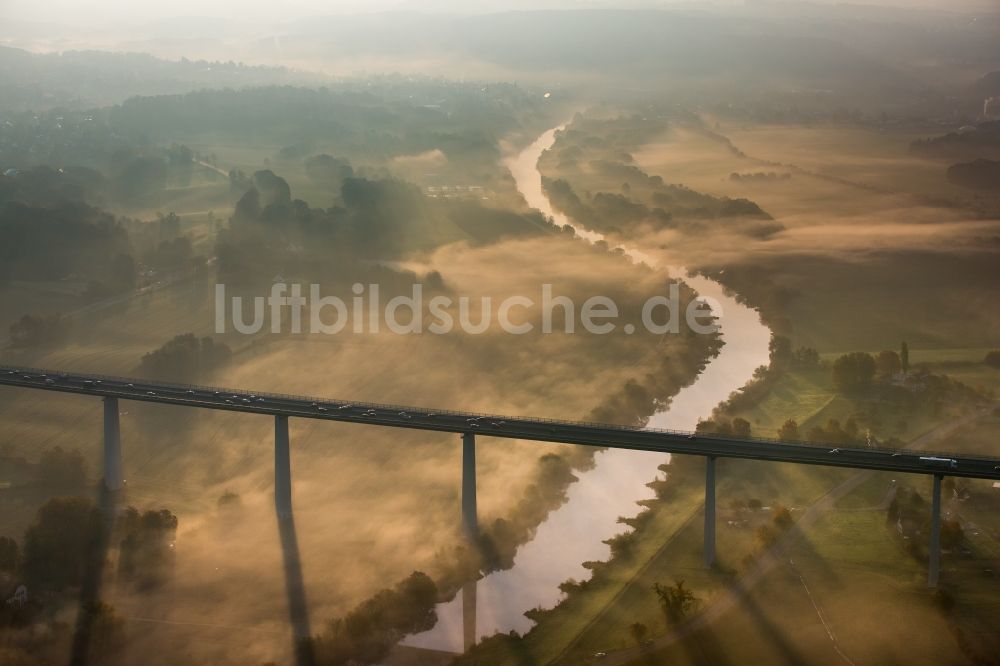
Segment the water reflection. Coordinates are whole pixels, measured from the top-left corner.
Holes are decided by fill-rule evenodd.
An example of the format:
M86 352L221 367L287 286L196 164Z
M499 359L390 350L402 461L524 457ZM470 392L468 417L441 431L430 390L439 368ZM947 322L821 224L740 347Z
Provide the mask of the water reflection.
M463 586L462 595L463 621L463 650L467 651L477 642L478 638L476 633L477 625L477 581L469 581Z
M551 514L537 531L534 539L518 549L512 569L495 572L478 581L475 591L464 590L451 601L437 606L438 622L432 630L408 638L405 643L414 647L461 652L470 633L478 640L498 632L526 632L534 623L522 614L528 609L553 606L561 596L558 585L570 578L582 580L590 577L590 571L583 566L583 562L607 559L611 551L603 541L622 529L617 520L619 516L636 514L636 500L652 498L652 492L644 485L655 476L656 467L669 459L664 454L609 450L598 452L593 469L578 475L580 480L568 489L567 502Z
M473 642L500 632L526 632L534 623L523 614L529 609L554 607L563 596L558 585L568 579L587 580L591 572L583 566L583 562L607 560L611 550L603 541L622 531L618 518L638 514L637 502L654 496L646 485L657 475L657 467L670 459L666 454L607 449L596 454L594 468L578 474L579 480L568 489L566 502L545 519L532 540L517 550L512 569L495 572L464 588L462 594L436 608L439 620L432 630L406 638L405 645L460 653ZM684 269L674 269L699 295L712 297L718 305L724 345L719 355L707 366L694 383L677 394L668 409L651 416L649 427L693 430L699 419L710 414L712 409L753 376L754 369L768 362L769 329L760 322L759 314L727 295L721 285L707 278L688 275ZM573 224L565 216L553 210L542 188L542 178L537 166L540 155L552 145L559 128L554 128L506 163L528 204L554 219L557 224ZM657 267L655 260L636 248L623 248L633 260ZM599 234L578 228L577 233L591 243L604 238Z

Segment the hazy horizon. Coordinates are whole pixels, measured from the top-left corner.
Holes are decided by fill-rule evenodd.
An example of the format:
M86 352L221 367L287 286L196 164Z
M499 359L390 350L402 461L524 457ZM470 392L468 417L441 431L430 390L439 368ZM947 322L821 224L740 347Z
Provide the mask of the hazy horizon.
M56 25L70 20L88 28L107 28L100 23L111 20L125 25L166 19L229 19L235 22L246 20L288 20L313 16L366 15L394 12L411 12L453 14L477 14L522 11L605 9L617 10L660 9L712 11L764 7L796 9L807 7L906 8L947 12L1000 12L1000 7L990 0L962 0L943 5L936 0L879 0L851 2L808 0L628 0L621 2L602 0L489 0L475 4L453 0L294 0L278 4L263 2L241 2L237 0L212 0L208 2L181 0L167 4L138 4L123 0L98 0L83 5L73 0L44 0L40 2L26 2L22 0L7 0L0 5L0 19L28 21Z

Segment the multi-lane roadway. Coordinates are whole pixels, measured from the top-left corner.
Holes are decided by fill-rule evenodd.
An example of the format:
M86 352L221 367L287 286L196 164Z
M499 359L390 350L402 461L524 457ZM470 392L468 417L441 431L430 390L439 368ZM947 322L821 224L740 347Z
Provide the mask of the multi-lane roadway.
M739 438L611 425L492 415L417 407L287 395L238 389L195 386L67 372L0 366L0 385L191 407L455 433L473 433L483 436L728 458L737 458L961 477L1000 479L1000 458L941 453L779 441L757 438Z

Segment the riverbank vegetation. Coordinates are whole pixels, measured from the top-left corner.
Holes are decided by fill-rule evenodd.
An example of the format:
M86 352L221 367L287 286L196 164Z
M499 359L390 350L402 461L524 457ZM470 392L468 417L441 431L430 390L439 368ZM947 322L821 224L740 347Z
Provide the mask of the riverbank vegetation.
M790 660L804 664L838 649L853 659L892 659L894 646L920 645L944 659L982 660L994 640L980 630L996 591L979 594L981 576L993 570L994 536L972 517L993 524L983 511L996 496L989 482L957 483L946 492L952 517L947 525L946 582L941 594L925 592L926 521L899 510L904 497L926 497L926 488L897 492L900 476L725 460L718 471L718 564L709 571L701 562L701 465L676 455L658 485L657 500L622 522L632 529L610 540L613 555L607 563L595 563L591 580L566 582L564 599L554 609L529 613L539 623L526 635L489 638L468 655L469 663L582 663L604 653L632 649L636 664ZM764 208L796 226L754 244L760 255L737 251L727 239L711 249L689 245L684 231L635 224L620 236L628 244L648 247L652 239L663 239L667 258L691 251L711 267L705 273L735 288L741 299L756 306L775 331L769 364L698 427L707 433L752 435L844 445L916 446L959 451L991 451L986 421L1000 378L986 357L996 323L971 303L984 301L996 274L985 267L995 253L973 251L971 230L960 247L952 251L920 251L922 271L930 265L964 266L938 274L936 287L917 288L911 252L870 247L864 256L795 258L788 247L809 224L795 210L814 194L808 190L773 192L781 179L709 178L709 173L753 172L748 164L793 167L795 178L824 179L828 188L851 188L853 183L787 163L757 161L732 142L689 119L666 130L661 120L651 122L664 143L629 149L647 172L666 174L679 167L711 193L761 194ZM682 580L702 602L702 614L672 638L653 587ZM908 616L914 625L940 628L944 642L904 627L861 628L849 608L874 595L880 607ZM915 326L903 310L913 310L917 293L934 314ZM844 287L854 281L879 287L850 303L829 300L859 293ZM553 175L573 165L554 150L546 163ZM969 422L960 441L941 425ZM885 209L889 196L871 189L870 199ZM938 349L942 342L958 339L968 346L961 349ZM843 211L844 225L856 223L857 211ZM769 133L771 153L786 145ZM831 163L839 157L834 145L827 143ZM792 630L805 622L819 632ZM967 293L972 301L955 300L956 291ZM798 266L794 277L782 273L787 266ZM840 150L850 153L860 144L846 143ZM962 204L954 204L948 214L961 215ZM636 625L646 628L637 647ZM914 206L895 197L893 207ZM878 347L850 347L860 340ZM823 501L833 491L833 507Z
M630 153L671 128L674 116L653 121L634 117L602 118L577 114L569 128L561 133L555 146L543 156L540 165L546 179L542 182L547 195L555 208L588 229L602 233L612 242L633 241L644 234L670 231L691 234L710 226L756 237L766 237L782 229L756 203L744 198L715 197L692 189L682 183L643 171Z
M719 639L715 623L741 616L759 602L768 605L764 621L780 640L805 656L827 648L784 628L791 617L778 599L799 597L803 588L794 571L790 578L771 562L771 549L778 548L801 567L845 567L896 567L901 558L911 558L901 570L915 572L877 585L887 604L907 603L914 593L923 592L926 546L903 539L898 533L899 511L893 520L885 519L903 499L896 499L896 475L738 461L722 461L718 470L717 515L718 561L710 570L701 561L702 462L676 455L671 463L660 468L667 476L653 484L657 499L644 504L637 517L621 519L630 530L611 540L611 560L592 564L593 577L586 581L568 581L562 588L566 596L554 609L529 613L538 624L524 636L487 639L468 655L469 663L571 663L588 660L594 653L628 649L634 643L632 624L643 624L654 642L676 629L663 617L653 587L682 579L712 618L706 627L695 613L694 628L678 635L676 648L657 651L636 663L663 663L672 658L699 664L704 655L745 654L748 648L763 658L774 648L765 640L737 649L739 642ZM962 386L933 398L936 409L913 405L904 430L890 417L861 431L851 416L842 422L829 416L849 404L864 405L865 398L844 399L833 384L830 366L788 369L759 403L736 408L740 398L723 405L705 426L717 428L729 418L750 426L750 416L765 435L774 435L770 428L796 420L812 441L865 447L872 440L895 446L961 414L976 414L983 397ZM969 624L948 617L949 634L958 641L949 648L953 654L984 649L986 644L960 637L973 629L988 610L980 596L967 594L991 560L986 542L971 552L956 520L945 561L961 565L947 589L961 589ZM845 524L840 512L853 512L872 517L850 521L850 530L870 530L853 550L828 551L837 537L827 531ZM819 522L787 536L801 516L835 488L845 487L834 508L820 514ZM968 486L979 490L960 502L978 505L992 501L994 493L988 482L958 483L950 492L959 498ZM810 376L824 410L816 411L795 399L798 390L786 391ZM848 594L863 594L858 586L837 587L829 581L823 584L826 603L847 604ZM877 634L850 628L850 643L878 655ZM915 614L939 623L936 598L924 592ZM746 579L754 588L734 604L725 600ZM966 451L951 438L927 446ZM926 540L926 519L916 522ZM774 395L787 395L790 402L783 403ZM517 653L531 656L518 662ZM918 350L915 359L927 358Z
M549 117L524 89L499 87L511 104L486 123L477 94L462 87L386 83L381 92L270 90L137 100L89 114L18 116L0 130L0 157L23 165L0 178L0 190L19 206L68 198L81 210L98 211L115 256L77 256L89 243L70 244L59 274L34 275L23 245L18 272L0 286L18 344L0 352L7 363L396 403L639 425L694 378L718 349L718 336L625 335L542 334L539 308L525 315L536 330L514 346L494 321L480 336L395 335L388 331L330 336L262 332L256 336L216 330L213 283L225 283L231 296L267 295L275 279L323 286L324 293L347 297L353 282L380 284L383 303L422 284L428 294L479 299L526 295L538 300L542 283L579 304L598 292L613 298L636 325L643 300L662 290L662 278L601 247L589 247L525 208L500 160L500 136L519 142ZM304 422L292 424L296 518L317 650L332 662L377 658L401 636L426 625L429 601L442 601L485 572L511 566L514 554L551 510L562 504L577 472L591 466L592 449L520 442L481 444L479 500L482 542L469 549L458 528L459 477L455 441L432 433L360 431L344 424ZM261 629L235 652L211 641L192 648L195 660L268 659L283 650L271 637L285 617L280 544L271 526L271 427L255 419L123 403L121 416L128 492L143 511L167 497L177 520L176 574L167 590L131 573L116 582L115 623L124 622L122 654L143 654L170 664L175 654L158 648L182 634L187 622ZM64 395L40 403L21 393L4 391L2 410L18 437L2 443L11 456L28 459L35 442L79 448L84 459L96 468L101 442L74 437L81 430L99 432L100 410ZM233 150L229 142L280 105L283 98L295 114L314 103L349 111L332 135L313 126L260 125L261 136ZM415 571L426 573L412 623L379 614ZM100 294L75 294L71 286L114 268L119 253L131 267ZM47 496L33 499L7 514L7 533L18 535ZM193 137L211 104L228 105L233 121ZM408 96L419 89L421 95L454 94L454 109L435 113ZM390 122L374 143L375 105L416 123ZM12 467L4 507L21 491L21 474ZM125 567L134 572L145 546L126 548ZM44 215L32 233L57 233ZM679 306L686 307L695 294L682 287ZM239 496L240 502L216 502L225 491ZM136 630L135 615L157 619Z

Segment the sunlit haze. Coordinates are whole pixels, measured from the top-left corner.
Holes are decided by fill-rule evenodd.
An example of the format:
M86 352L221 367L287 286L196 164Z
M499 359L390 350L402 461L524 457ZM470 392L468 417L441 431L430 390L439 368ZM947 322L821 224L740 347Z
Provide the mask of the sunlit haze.
M1000 649L1000 8L995 0L622 0L246 0L0 0L0 663L4 666L678 666L995 664Z

